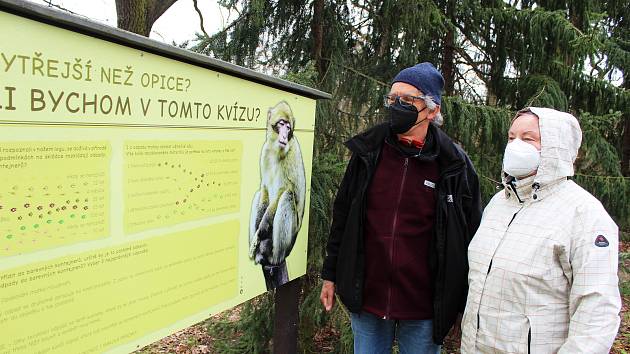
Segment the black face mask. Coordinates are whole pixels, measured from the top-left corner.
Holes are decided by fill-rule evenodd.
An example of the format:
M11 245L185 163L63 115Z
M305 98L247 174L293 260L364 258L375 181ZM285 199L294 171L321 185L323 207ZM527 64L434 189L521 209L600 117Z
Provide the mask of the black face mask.
M401 134L406 132L416 125L422 123L426 118L416 123L417 117L420 112L424 111L425 107L420 111L417 110L415 106L406 107L402 105L397 98L396 101L388 107L389 115L389 123L390 131L395 134Z

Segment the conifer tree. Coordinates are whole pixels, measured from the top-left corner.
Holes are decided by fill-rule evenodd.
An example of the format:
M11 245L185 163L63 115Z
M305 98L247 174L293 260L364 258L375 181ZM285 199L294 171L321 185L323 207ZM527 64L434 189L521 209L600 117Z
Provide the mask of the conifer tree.
M311 345L314 332L326 323L345 323L347 317L341 305L331 314L324 314L318 302L320 285L318 279L330 222L331 203L345 165L342 161L348 155L341 142L367 127L383 120L382 95L387 92L391 78L401 69L427 60L443 71L446 85L442 108L447 133L460 143L471 157L481 178L484 200L496 192L507 130L515 111L529 105L550 107L571 112L579 118L584 134L575 180L601 200L628 239L630 230L630 181L629 177L630 135L630 84L627 75L630 58L629 4L627 0L421 0L415 1L393 0L270 0L221 0L223 7L239 12L239 16L223 30L211 36L199 35L193 49L220 59L266 71L332 93L333 100L318 102L310 218L308 273L304 282L301 316L301 346L306 350ZM351 337L348 324L336 326L340 334L337 352L351 352ZM254 305L242 321L261 321L258 312L268 310Z

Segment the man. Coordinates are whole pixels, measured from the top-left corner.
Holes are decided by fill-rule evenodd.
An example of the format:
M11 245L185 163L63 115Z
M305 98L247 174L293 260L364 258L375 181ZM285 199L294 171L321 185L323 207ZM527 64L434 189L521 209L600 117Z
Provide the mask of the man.
M388 121L350 139L346 144L352 155L334 203L333 219L322 274L324 281L320 299L328 312L332 309L335 291L351 313L355 353L389 353L396 337L401 353L439 353L442 341L464 308L467 290L467 269L466 248L479 223L481 207L478 178L467 155L433 123L440 120L441 93L444 83L442 75L430 63L422 63L401 71L394 79L389 94L385 96L385 106L389 115Z
M616 335L620 320L618 315L621 305L617 275L618 229L599 201L568 178L574 174L573 165L580 146L582 135L578 122L572 115L546 108L531 107L518 113L509 131L509 142L505 150L502 175L505 189L494 196L484 211L482 222L468 250L470 268L469 279L470 288L462 326L463 331L461 353L559 353L563 354L590 353L608 353Z

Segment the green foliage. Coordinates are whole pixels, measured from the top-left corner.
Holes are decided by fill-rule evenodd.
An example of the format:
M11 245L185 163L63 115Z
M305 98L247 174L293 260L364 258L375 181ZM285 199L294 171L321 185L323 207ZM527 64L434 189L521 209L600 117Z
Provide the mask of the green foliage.
M240 319L235 323L231 320L226 318L209 323L208 329L212 334L215 339L213 344L216 351L222 353L232 353L236 354L247 353L270 353L270 340L272 336L274 309L273 292L267 292L245 303L240 312Z
M602 203L608 212L616 222L620 228L622 232L628 232L630 229L630 178L618 177L613 177L577 174L575 177L575 182L595 195Z
M516 99L515 107L524 107L528 106L545 107L553 108L559 110L566 111L568 108L567 98L565 94L562 90L557 81L547 76L543 75L533 74L526 77L518 82L518 96Z
M583 173L604 176L622 177L619 162L621 157L619 153L621 144L620 137L618 133L622 128L622 116L620 112L611 113L599 116L595 116L586 112L582 112L579 116L580 123L583 133L582 145L580 151L580 155L576 163L576 170Z
M619 254L619 267L618 274L619 272L620 293L624 296L630 296L630 252L623 252ZM626 314L626 320L630 320L629 314ZM626 336L630 336L630 334L626 332Z
M593 78L556 63L550 63L549 75L553 77L563 89L563 91L570 93L568 96L570 99L570 108L574 110L579 110L598 115L614 112L628 112L630 109L630 91L613 86L611 83Z
M630 110L630 95L627 74L630 61L630 7L625 0L594 1L517 0L421 0L412 2L403 0L354 0L346 1L316 0L222 0L222 6L238 13L238 17L223 30L209 38L199 35L192 49L234 63L282 75L287 79L332 93L334 99L317 103L317 110L309 224L308 269L303 282L300 327L300 344L303 351L314 351L312 338L324 327L332 327L337 338L335 352L348 353L353 349L347 313L340 305L331 314L324 313L319 303L320 282L319 273L327 239L333 199L343 172L348 153L342 143L348 138L383 119L382 95L388 91L391 78L401 69L423 61L430 61L443 70L447 81L454 83L450 97L443 97L441 109L445 119L444 130L467 150L479 174L484 202L495 193L508 129L515 111L526 106L544 106L572 112L579 118L583 131L583 143L576 165L575 181L600 199L622 230L622 237L630 237L630 179L623 177L620 162L624 155L624 135ZM214 328L226 335L225 350L262 352L268 349L273 305L268 297L243 307L240 324ZM608 80L616 75L623 77L621 88ZM229 342L235 332L239 332L237 343Z
M353 353L353 335L351 329L349 317L348 313L342 305L338 303L335 310L332 315L331 321L335 327L340 329L340 335L339 340L335 349L335 353L345 354L349 354Z
M313 171L311 181L311 192L309 236L309 255L307 269L307 274L303 282L304 299L300 307L300 313L309 315L302 315L300 319L300 343L302 348L309 348L313 343L312 339L315 332L325 324L328 318L321 305L319 299L321 284L319 275L325 252L325 240L327 236L331 219L332 202L340 180L345 168L345 163L336 156L329 153L323 153L316 156L313 165Z
M441 109L445 117L445 123L443 128L447 134L464 147L472 161L480 178L480 185L483 198L486 202L496 193L500 178L503 151L507 142L506 135L510 125L514 112L505 109L472 105L458 98L443 98Z
M345 169L345 161L340 160L339 157L329 153L320 153L315 158L313 165L311 183L311 194L309 235L313 235L315 237L309 237L309 259L308 266L310 271L319 272L325 253L325 243L319 242L323 239L327 239L329 226L331 222L331 218L332 204L342 176Z

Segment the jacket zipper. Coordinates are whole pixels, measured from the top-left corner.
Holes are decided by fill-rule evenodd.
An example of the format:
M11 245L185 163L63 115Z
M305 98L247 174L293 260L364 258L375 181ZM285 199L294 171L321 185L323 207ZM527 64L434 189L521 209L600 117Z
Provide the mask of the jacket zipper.
M513 215L509 223L508 222L508 227L506 230L506 234L507 232L507 231L511 225L511 224L514 220L516 216L520 211L522 208L515 213ZM492 258L489 264L487 271L486 276L490 273L491 267L492 269L493 258ZM497 247L497 250L502 243L503 239L502 237L501 241ZM495 248L495 252L496 254L496 250Z
M523 209L525 205L521 205L521 206L513 215L509 223L508 224L503 236L500 241L495 250L492 257L487 271L486 277L486 279L489 274L491 269L494 256L499 248L500 248L504 240L506 235L508 232L511 225L515 219L518 213Z
M460 173L465 169L466 165L464 162L460 162L449 165L445 170L440 173L440 179L436 185L436 191L439 199L441 197L442 185L445 180L454 176ZM363 190L363 194L362 207L365 208L365 191L370 182L372 177L371 174L375 168L371 161L377 162L380 156L381 149L376 149L376 154L370 161L366 155L358 152L365 165L368 170L368 177L364 183ZM434 309L438 309L441 308L442 297L440 295L443 291L436 286L434 297ZM434 328L442 326L442 322L441 315L436 311L434 315ZM435 227L437 232L442 232L441 221L436 214L436 222ZM439 274L440 263L442 256L438 254L438 270L437 270ZM445 246L436 244L435 246L439 252L439 248L444 247ZM440 278L440 274L435 277ZM351 151L355 151L349 147Z
M392 240L390 248L390 265L393 265L394 254L394 248L395 240L399 207L401 201L407 174L409 158L405 158L404 162L402 178L398 197L392 225ZM393 284L394 270L392 269L390 277L390 283L388 289L388 295L386 307L386 312L383 319L387 319L390 315L391 299L391 295Z

